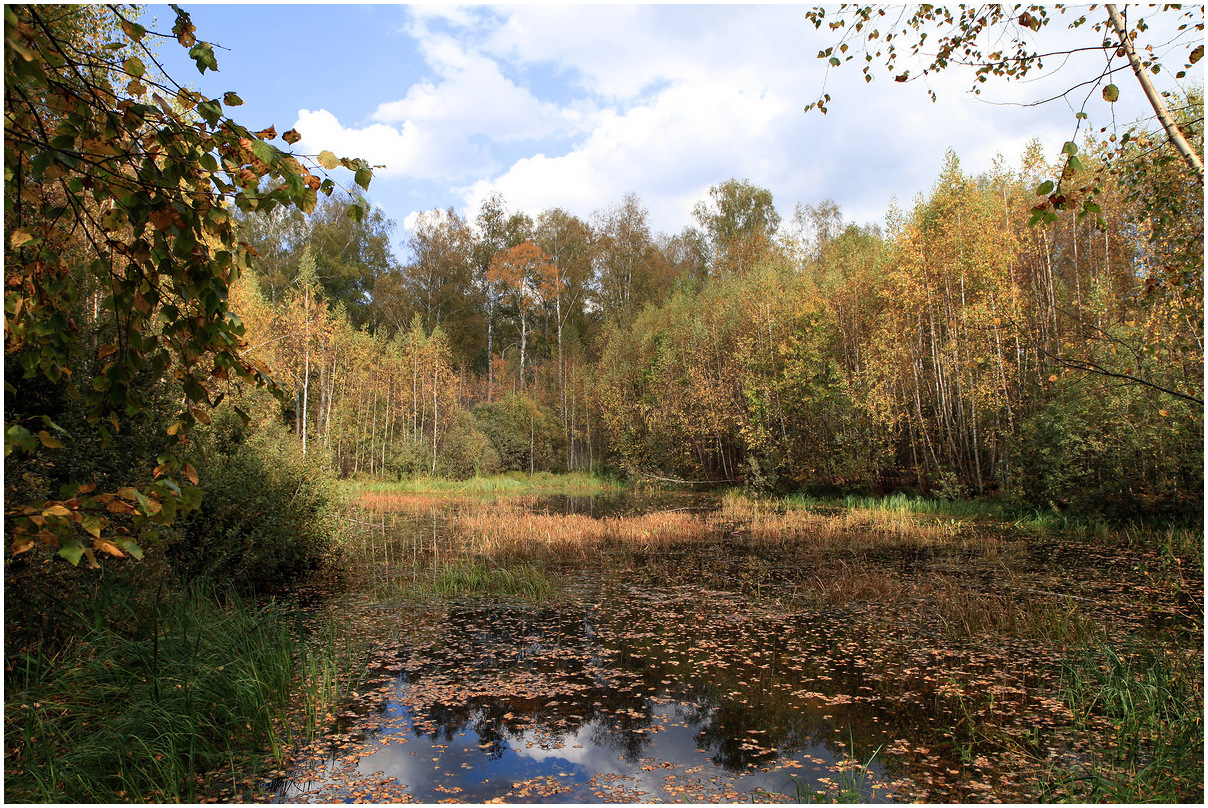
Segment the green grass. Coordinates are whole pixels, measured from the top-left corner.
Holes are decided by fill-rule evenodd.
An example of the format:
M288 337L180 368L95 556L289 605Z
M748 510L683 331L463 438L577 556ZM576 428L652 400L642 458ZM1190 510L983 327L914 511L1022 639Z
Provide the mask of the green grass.
M793 494L783 498L787 507L808 510L841 508L869 510L883 512L910 513L967 518L977 517L1004 518L1014 514L1013 510L1002 504L985 500L947 500L914 496L899 493L883 497L849 495L841 497L818 497L802 494Z
M5 694L5 802L194 802L206 795L217 772L225 772L232 787L263 768L270 760L279 765L289 748L314 736L327 712L346 694L353 670L363 669L353 648L331 631L312 645L299 641L291 610L277 603L256 608L233 596L220 603L213 590L197 586L149 605L146 623L95 628L64 649L52 651L34 647L9 655Z
M397 587L405 593L426 594L430 593L447 596L490 595L504 597L516 597L535 602L548 600L554 597L556 590L554 585L540 568L528 564L512 565L488 565L481 561L462 562L437 572L431 579L411 584L403 583Z
M1091 750L1054 772L1046 788L1047 794L1064 801L1129 803L1144 802L1173 803L1202 803L1204 779L1203 653L1185 653L1171 649L1140 648L1119 652L1104 644L1066 662L1063 669L1062 691L1081 729L1091 741Z
M476 494L582 493L604 491L620 488L621 484L614 480L580 473L552 474L548 472L539 472L533 475L519 472L510 472L506 474L483 477L475 477L465 480L453 480L437 477L422 477L394 482L388 481L349 481L342 484L346 491L353 494L366 492L387 493Z

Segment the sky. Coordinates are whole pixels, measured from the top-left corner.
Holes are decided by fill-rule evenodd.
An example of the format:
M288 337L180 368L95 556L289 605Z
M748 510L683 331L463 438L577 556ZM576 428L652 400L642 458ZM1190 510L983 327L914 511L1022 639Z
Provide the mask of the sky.
M1060 92L1102 68L1102 54L1048 65L1040 80L990 83L979 98L970 94L971 74L952 70L900 84L881 71L867 84L855 62L830 71L816 53L835 42L834 33L813 28L798 5L610 5L544 4L479 6L358 4L185 4L201 40L213 42L220 72L201 74L174 42L159 46L169 75L214 98L235 90L246 103L227 112L249 128L297 129L303 135L293 152L313 155L324 149L379 165L368 198L396 223L395 246L405 261L407 229L420 211L451 207L471 217L488 194L501 192L509 209L535 214L556 205L586 219L634 192L649 211L653 230L673 234L694 223L690 212L711 187L734 177L768 189L786 222L797 204L835 200L849 222L880 223L892 202L904 207L933 186L950 148L967 174L989 171L997 154L1016 166L1029 140L1039 139L1051 160L1075 134L1075 113L1088 95L1089 125L1119 132L1150 111L1132 74L1119 74L1120 99L1110 106L1094 86L1041 106L1024 105ZM1068 21L1059 17L1049 38L1059 46L1097 44L1098 33L1064 31ZM175 16L167 6L150 5L142 20L156 31L169 31ZM802 110L824 91L832 95L827 115ZM1160 31L1151 41L1185 55L1188 48ZM334 178L351 188L351 176L340 169Z

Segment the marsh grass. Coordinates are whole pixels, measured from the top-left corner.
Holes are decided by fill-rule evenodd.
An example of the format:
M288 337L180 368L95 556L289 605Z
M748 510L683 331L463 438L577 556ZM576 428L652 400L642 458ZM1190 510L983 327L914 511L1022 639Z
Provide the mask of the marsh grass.
M425 494L506 495L530 493L552 494L557 493L585 493L619 489L622 485L614 480L580 473L553 474L543 471L532 475L515 472L505 474L472 478L464 480L453 480L437 477L422 477L398 481L351 481L343 484L345 490L354 495L370 493L389 494Z
M541 569L528 564L496 566L477 561L453 566L439 572L426 588L430 591L444 595L490 595L508 597L517 597L532 601L544 601L554 596L555 586Z
M1202 649L1185 650L1138 647L1118 651L1104 642L1068 659L1063 666L1061 688L1078 727L1090 739L1090 750L1054 769L1046 786L1047 795L1067 801L1128 803L1143 802L1176 803L1202 803L1204 779L1204 717Z
M56 802L194 802L211 791L216 777L225 770L230 776L227 798L247 797L256 771L263 770L266 751L278 766L292 746L315 736L363 667L354 648L330 633L313 646L300 639L287 608L275 603L261 607L193 585L179 596L155 601L146 626L98 628L52 654L30 649L10 657L5 689L5 801Z
M461 539L463 552L484 556L518 559L585 560L613 548L644 549L697 540L715 532L700 516L683 512L665 511L637 516L598 519L578 514L552 514L478 510L457 515L453 521L454 531Z
M765 544L791 544L815 548L819 551L848 550L855 551L870 550L885 546L887 542L928 546L959 543L963 527L960 523L935 521L922 522L908 512L851 509L835 513L821 513L803 510L789 510L782 513L772 510L757 512L745 527L752 539ZM967 540L971 539L980 543L989 541L991 536L964 531Z

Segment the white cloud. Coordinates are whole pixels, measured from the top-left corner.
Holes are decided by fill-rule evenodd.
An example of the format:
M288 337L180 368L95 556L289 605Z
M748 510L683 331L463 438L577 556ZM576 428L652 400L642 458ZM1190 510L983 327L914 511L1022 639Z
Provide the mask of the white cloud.
M370 117L375 122L360 126L343 124L328 111L301 111L296 126L303 135L305 147L355 154L386 167L381 176L449 180L486 175L499 169L489 144L563 136L589 129L598 114L593 104L576 103L564 108L541 100L503 74L498 63L477 51L472 43L432 30L428 23L433 17L465 27L476 23L479 19L465 11L424 9L413 17L406 29L435 76L411 85L402 99L380 103Z
M303 135L300 151L313 153L323 149L329 149L340 155L353 155L364 158L373 165L384 165L386 169L376 172L380 178L405 176L423 179L445 180L493 170L493 162L482 146L465 142L457 152L449 150L439 133L408 120L397 126L378 123L359 128L344 127L328 110L309 111L301 109L294 127Z
M655 229L676 230L689 223L692 204L706 195L709 186L735 175L768 184L784 171L784 153L770 150L783 120L792 113L793 103L779 94L737 76L698 70L697 75L664 88L649 102L623 112L601 116L594 131L563 156L540 155L520 159L499 177L479 181L465 191L464 202L472 209L492 191L500 191L512 206L534 213L556 204L584 216L633 190L650 208Z
M307 146L362 156L387 166L376 187L388 187L392 180L419 179L448 184L447 198L408 200L408 206L444 206L459 198L471 213L487 195L498 190L511 206L534 214L557 205L584 217L634 191L650 209L653 228L674 233L691 222L691 208L713 185L734 176L771 189L785 219L796 202L839 201L848 219L879 220L892 197L904 205L934 183L948 147L956 150L967 173L988 170L996 153L1015 164L1028 140L1038 136L1051 155L1073 134L1074 111L1062 102L1036 109L1017 106L1045 95L1068 78L1042 83L994 83L985 97L1016 106L996 106L968 95L970 74L948 71L900 86L882 72L867 85L856 62L828 72L815 54L831 40L803 20L801 9L781 6L611 6L543 5L487 8L409 7L406 28L430 73L378 106L365 123L344 123L325 110L301 112L297 126ZM824 89L833 96L829 115L802 112ZM1115 113L1136 117L1121 101ZM940 103L931 103L926 88L935 89Z

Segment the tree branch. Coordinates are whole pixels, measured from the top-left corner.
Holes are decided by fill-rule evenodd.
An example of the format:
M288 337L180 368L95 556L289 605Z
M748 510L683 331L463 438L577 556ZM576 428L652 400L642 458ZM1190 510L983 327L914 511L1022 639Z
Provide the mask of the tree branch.
M1120 39L1120 43L1145 94L1172 143L1186 162L1195 172L1201 186L1204 182L1204 169L1201 160L1188 143L1168 111L1161 97L1149 79L1128 35L1127 26L1114 4L1105 4L1112 25Z

